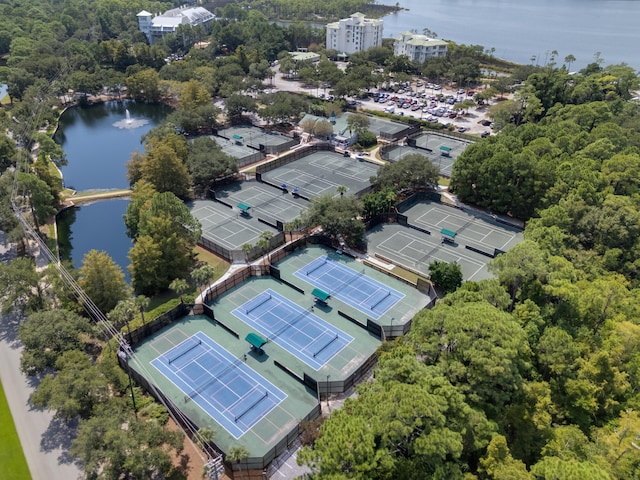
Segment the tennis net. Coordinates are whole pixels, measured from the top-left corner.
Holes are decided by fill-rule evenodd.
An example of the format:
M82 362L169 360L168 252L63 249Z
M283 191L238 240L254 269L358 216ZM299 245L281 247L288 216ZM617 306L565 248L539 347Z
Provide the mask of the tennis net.
M246 309L245 312L247 314L251 313L253 311L263 305L267 302L271 300L272 297L271 294L267 294L265 295L269 295L257 304Z
M193 398L214 384L218 381L227 373L238 366L243 362L243 358L238 358L233 362L226 367L220 372L215 377L212 373L212 378L208 379L185 396L184 400L186 401Z
M248 407L239 414L233 418L236 423L245 415L251 410L257 406L263 399L268 397L268 391L264 391L266 392L262 395L256 400Z
M325 257L324 261L319 264L311 269L306 271L306 274L307 276L314 272L323 266L327 263L327 259Z
M198 346L203 342L199 339L193 339L194 343L190 345L189 345L183 350L182 350L174 356L172 357L168 357L167 360L168 364L170 364L176 360L180 358Z

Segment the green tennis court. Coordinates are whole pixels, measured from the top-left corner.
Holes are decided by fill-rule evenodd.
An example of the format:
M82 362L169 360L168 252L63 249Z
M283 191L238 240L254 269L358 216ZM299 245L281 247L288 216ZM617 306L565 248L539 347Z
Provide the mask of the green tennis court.
M443 230L453 233L458 243L484 246L488 249L497 249L505 252L522 241L523 237L521 230L492 221L490 216L481 217L477 214L470 214L463 210L451 207L427 200L424 200L413 205L402 213L408 217L408 223L431 231L432 235Z
M285 184L291 188L297 188L299 193L306 197L314 197L326 194L339 195L337 188L342 185L347 188L347 193L351 195L357 195L370 188L370 177L376 175L380 166L362 159L355 159L330 151L322 151L310 154L290 163L267 171L262 174L263 179L275 185Z

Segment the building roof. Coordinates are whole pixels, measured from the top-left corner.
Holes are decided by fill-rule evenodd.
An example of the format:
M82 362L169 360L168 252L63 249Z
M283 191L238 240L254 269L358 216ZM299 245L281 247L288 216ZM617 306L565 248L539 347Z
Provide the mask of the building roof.
M154 26L176 26L184 23L193 25L200 24L215 18L215 15L214 15L203 7L188 7L186 8L177 8L169 10L164 13L153 18L152 22ZM142 11L139 16L144 13Z
M398 41L404 41L404 43L408 45L421 46L445 46L449 43L443 40L430 38L425 35L415 34L410 32L406 32L396 39ZM407 37L411 37L407 40L405 38Z
M143 10L137 14L138 17L151 16L153 14L145 10Z
M370 24L374 26L378 26L383 24L383 20L379 19L370 19L365 17L365 14L357 12L344 19L338 21L327 24L326 27L327 28L337 29L340 28L340 22L348 21L351 19L355 21L357 25Z
M320 56L319 54L312 52L290 52L293 61L295 62L308 60L312 61L319 60Z

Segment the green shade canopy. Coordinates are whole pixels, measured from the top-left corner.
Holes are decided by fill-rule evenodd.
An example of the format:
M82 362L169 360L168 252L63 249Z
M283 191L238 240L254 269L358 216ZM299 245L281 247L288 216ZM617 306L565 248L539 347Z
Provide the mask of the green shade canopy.
M247 211L251 208L250 206L244 203L238 203L237 206L239 209L246 212Z
M320 300L324 302L329 299L330 296L331 295L317 288L314 288L312 292L311 292L313 296Z
M443 228L440 232L441 234L447 236L451 238L456 238L454 237L458 234L457 233L447 229Z
M261 337L255 333L250 333L245 337L245 341L246 341L252 346L257 349L261 349L263 345L267 343L267 340Z
M440 146L440 150L444 152L450 152L452 148L450 147L444 146Z
M234 134L232 138L236 140L240 140L244 138L240 135L236 134Z

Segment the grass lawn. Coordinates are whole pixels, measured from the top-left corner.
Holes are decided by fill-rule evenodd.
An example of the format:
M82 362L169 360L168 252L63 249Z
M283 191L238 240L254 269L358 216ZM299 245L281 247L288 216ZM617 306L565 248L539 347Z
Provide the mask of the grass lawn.
M4 472L1 477L5 480L27 480L31 479L30 473L14 423L3 389L1 382L0 385L0 472Z

